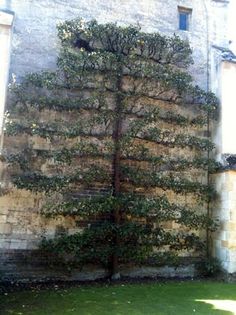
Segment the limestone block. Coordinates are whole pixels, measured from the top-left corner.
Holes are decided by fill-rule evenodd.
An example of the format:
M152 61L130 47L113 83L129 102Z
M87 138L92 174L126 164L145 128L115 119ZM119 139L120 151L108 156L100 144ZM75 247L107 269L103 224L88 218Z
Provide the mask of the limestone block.
M214 246L214 251L213 256L218 258L221 261L226 261L227 259L227 251L228 251L227 249L222 247L216 246L215 248Z
M6 26L10 27L12 25L14 17L14 15L10 13L2 12L1 10L0 15L0 24Z
M184 275L184 277L193 277L195 273L195 270L193 265L188 265L190 266L184 266L175 268L166 266L167 267L143 267L129 268L125 268L121 271L121 275L124 276L134 278L142 278L146 277L153 278L159 276L167 277L169 278L180 277Z
M174 222L170 221L166 222L165 222L162 224L163 228L168 229L173 229L173 226Z
M236 230L232 231L227 231L226 234L226 240L236 240Z
M236 203L236 192L234 191L229 191L228 196L229 194L229 199L231 202L231 204L235 205Z
M214 237L213 242L214 247L219 247L220 249L221 245L221 240L215 239Z
M10 245L10 249L26 249L27 247L27 241L25 240L17 240L13 239L12 241L11 239Z
M0 240L0 249L9 249L10 247L10 241L9 240L1 239Z
M11 234L12 230L12 225L7 223L6 224L2 223L0 223L0 234Z
M26 234L27 232L27 226L23 224L16 224L12 225L12 232L16 234Z
M221 211L216 211L218 212L214 213L214 216L220 220L221 221L230 221L230 212L229 208L225 208L223 205L225 204L223 202Z
M222 247L225 247L229 249L236 249L236 240L226 240L228 241L222 240L221 243Z
M14 231L11 235L11 239L23 240L27 240L27 241L32 239L32 236L28 234L24 233L26 234L22 233L14 233Z
M7 219L7 215L4 215L0 214L0 223L6 223Z
M236 262L236 250L229 250L228 252L227 250L226 261L229 261L234 262L232 261Z
M227 202L229 199L230 201L229 197L229 193L231 193L227 190L223 189L219 192L220 201L223 202Z
M231 170L226 173L227 175L227 180L232 181L230 182L234 182L236 179L236 172L233 170Z
M229 210L231 207L231 201L229 199L221 199L221 201L219 207L219 211L224 212L230 211ZM228 198L228 194L227 197Z
M55 236L55 229L56 231L55 227L51 226L49 226L46 231L46 236L50 238L51 238Z
M222 261L222 266L225 271L229 273L233 273L236 272L236 261L234 262L224 261L223 263Z
M39 149L50 150L52 146L52 145L49 139L44 139L40 137L35 135L30 138L30 142L34 150L35 149Z
M24 209L35 208L35 199L36 197L31 193L25 190L13 190L12 192L8 194L1 197L0 198L0 213L2 213L2 211L8 211L9 209L13 210L24 211L26 210ZM40 195L36 198L40 200Z
M228 272L228 268L229 262L227 261L221 261L221 265L224 271Z
M230 210L230 221L236 221L236 208L232 210Z
M223 230L217 230L213 235L215 241L217 240L221 241L222 240L227 240L228 238L227 232ZM220 245L219 243L218 245Z
M68 234L71 235L72 235L76 233L81 232L84 230L82 229L75 228L71 228L68 230Z
M229 178L228 181L225 182L222 188L224 189L222 190L229 192L230 193L234 191L234 184Z
M27 229L26 233L29 235L35 234L34 233L34 232L32 228L28 226Z
M7 221L8 223L17 224L19 222L19 218L22 216L22 212L14 211L9 211L9 213L7 217Z
M38 249L40 241L41 240L30 240L32 241L28 241L27 244L27 249L33 250L34 249Z
M7 196L4 196L0 197L0 212L1 214L9 212L8 211L10 207L11 209L11 204L9 204L10 198Z
M212 181L216 187L220 187L221 189L221 185L225 182L225 176L226 176L224 172L221 173L216 174L212 174L211 176L211 179Z
M222 176L218 176L218 178L215 178L214 183L216 191L218 192L222 191L222 188L224 184L224 178L223 180Z
M6 207L4 208L0 207L0 215L4 215L8 214L9 209Z
M222 221L222 222L221 226L222 230L231 231L235 231L236 229L236 221Z

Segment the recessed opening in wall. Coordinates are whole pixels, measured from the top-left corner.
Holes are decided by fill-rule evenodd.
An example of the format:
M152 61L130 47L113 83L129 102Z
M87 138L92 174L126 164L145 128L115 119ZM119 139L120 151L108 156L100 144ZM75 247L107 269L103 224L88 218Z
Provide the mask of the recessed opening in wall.
M189 31L190 27L190 22L192 13L192 9L178 6L179 22L179 30L188 31Z
M0 10L0 51L1 49L0 58L0 112L0 138L1 136L0 145L0 149L1 151L2 137L2 133L3 119L5 104L6 96L6 92L8 81L9 66L10 56L10 46L11 32L14 15L14 14L15 13L2 10Z

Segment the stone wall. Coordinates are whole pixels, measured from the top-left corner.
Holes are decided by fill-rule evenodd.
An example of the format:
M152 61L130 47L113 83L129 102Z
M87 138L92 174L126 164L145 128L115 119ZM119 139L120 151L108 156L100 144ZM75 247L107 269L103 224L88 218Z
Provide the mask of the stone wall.
M220 230L213 236L213 256L217 257L222 262L222 266L225 271L231 274L236 273L236 233L235 235L236 227L235 223L236 203L235 195L236 183L236 178L235 169L236 159L235 157L236 149L234 137L235 131L235 124L234 120L235 114L235 92L233 88L232 82L235 82L236 76L236 65L235 60L222 60L219 50L214 52L215 54L214 62L215 66L215 72L213 76L212 84L213 90L220 99L221 103L219 120L213 131L214 141L216 144L215 158L223 164L223 170L219 174L215 174L212 178L218 194L218 198L212 209L212 215L219 218L220 224Z
M151 32L158 31L167 35L173 35L174 33L189 40L193 51L193 55L195 63L192 67L192 72L198 84L207 89L207 72L208 56L212 44L223 46L228 46L228 39L225 31L227 24L227 1L200 0L196 1L192 0L141 0L137 1L133 0L112 0L108 1L100 0L76 0L72 1L60 0L0 0L0 9L8 9L15 12L15 18L12 44L11 67L11 74L15 74L17 81L27 72L36 71L43 69L55 67L56 61L56 57L59 47L56 34L56 24L67 19L72 19L79 16L87 20L95 18L101 23L114 22L125 25L130 24L139 24L144 31ZM192 8L192 14L189 32L181 31L178 30L178 6Z
M1 48L0 69L1 69L0 76L0 130L2 130L2 126L4 110L5 105L8 82L9 69L10 57L11 37L12 31L11 32L14 15L10 13L10 14L2 11L2 13L0 10L0 36Z
M64 228L70 235L94 222L81 220L77 223L72 219L65 220L62 216L51 220L39 214L39 210L44 198L43 194L35 194L23 189L18 190L11 185L11 174L19 173L19 167L13 164L8 166L3 161L1 167L2 173L2 189L4 194L0 198L0 256L0 275L4 280L19 279L44 280L50 279L70 280L75 279L79 280L92 279L107 275L104 270L89 267L81 271L66 272L62 269L49 268L52 257L48 257L38 250L42 237L53 238ZM23 149L32 149L42 151L63 148L66 142L69 148L80 139L76 138L72 140L57 139L56 143L36 136L27 135L23 133L16 136L5 136L4 143L4 151L6 155L19 152ZM161 276L194 276L195 272L192 262L199 254L183 250L181 254L186 265L179 268L137 268L133 270L124 268L120 273L125 276ZM38 111L32 108L30 113L22 113L13 118L20 122L33 116L38 121L50 122L53 118L59 120L62 114L64 120L70 122L76 119L78 112L74 111L68 112L57 112L46 110ZM193 118L197 114L191 105L185 106L178 105L169 101L152 100L147 98L142 98L140 104L147 102L149 106L155 106L163 111L173 111L178 114ZM192 159L200 152L186 148L175 148L158 145L145 141L145 147L150 147L154 156L163 154L173 158L179 156ZM181 195L169 190L164 192L172 203L178 200L178 204L200 209L197 199L191 194ZM63 166L55 164L52 160L47 159L33 164L33 168L39 169L44 174L56 172L60 173ZM188 170L183 174L186 178L207 183L206 172L197 170L192 171ZM189 133L193 135L203 136L204 130L198 127L190 128L175 126L174 129L179 133ZM84 195L92 195L100 193L101 187L95 187L85 190L83 186L77 188L77 193ZM184 229L176 222L163 222L163 227L170 231ZM84 166L89 161L77 158L69 167L76 169L77 164L81 162ZM173 128L169 123L158 121L158 127L167 130ZM162 194L163 190L159 188L152 188L151 195ZM101 141L90 136L90 140L100 146ZM94 158L93 162L102 163L98 158ZM203 206L201 210L205 214L207 206ZM201 232L200 236L205 239L205 233ZM139 191L144 188L137 188Z
M229 273L236 273L236 170L229 170L214 176L216 187L218 194L218 202L213 210L213 215L220 219L220 227L218 231L213 236L213 255L219 259L222 263L222 267Z
M105 1L101 0L77 0L73 1L57 0L21 0L0 0L0 9L7 9L15 12L15 18L13 30L10 76L19 82L27 72L56 68L56 58L59 48L56 32L56 23L79 16L87 20L95 18L101 23L114 22L121 24L139 24L143 30L149 32L158 31L167 35L178 34L181 38L189 39L193 52L194 63L190 70L193 74L196 82L202 87L207 89L209 85L209 74L211 63L209 58L212 44L223 46L227 46L228 42L225 30L227 11L227 3L208 0L195 1L191 0L157 0L122 1L118 0ZM25 191L18 191L13 189L10 194L0 197L0 252L2 264L0 269L5 270L7 265L11 267L7 275L12 276L11 272L16 266L15 253L19 253L19 250L28 254L28 250L36 249L42 235L46 233L53 236L57 227L61 224L60 219L47 222L36 213L41 200L40 195L33 195ZM186 32L178 30L178 6L193 8L190 31ZM34 143L40 147L41 139L17 138L13 139L5 139L4 148L24 147ZM2 189L12 188L9 182L9 175L3 162L1 166L2 178ZM68 227L73 230L73 224L68 221ZM17 260L25 261L27 254Z

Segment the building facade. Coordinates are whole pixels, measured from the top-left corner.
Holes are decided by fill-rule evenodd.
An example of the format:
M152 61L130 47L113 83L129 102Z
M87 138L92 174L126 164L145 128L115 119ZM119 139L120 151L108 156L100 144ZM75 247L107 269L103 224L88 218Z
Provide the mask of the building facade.
M220 173L213 176L219 197L212 210L212 215L220 218L221 227L212 237L213 255L219 258L225 271L232 273L236 272L236 161L234 157L236 146L232 144L232 130L234 130L234 122L231 112L233 95L229 85L236 76L236 65L234 56L229 49L228 25L229 1L225 0L135 0L77 0L73 1L59 0L0 0L0 68L4 70L0 74L0 110L2 114L5 108L7 83L13 81L20 82L26 73L47 69L56 69L56 59L59 49L56 27L57 23L75 18L79 16L86 20L97 19L99 23L115 22L121 25L135 24L140 26L144 32L158 32L169 36L175 34L189 41L193 52L194 63L190 68L196 84L206 90L213 90L221 100L221 114L219 122L212 130L212 134L217 146L215 154L216 159L224 163L225 169ZM34 208L39 201L30 197L26 192L24 196L16 192L7 196L0 197L0 261L5 261L3 257L11 257L12 253L29 251L37 247L44 224L34 212L30 213L24 209ZM8 178L6 167L3 162L1 168L3 188ZM2 131L0 149L4 151L4 135ZM56 228L52 226L52 235ZM2 269L7 268L3 262ZM15 265L14 261L9 268Z

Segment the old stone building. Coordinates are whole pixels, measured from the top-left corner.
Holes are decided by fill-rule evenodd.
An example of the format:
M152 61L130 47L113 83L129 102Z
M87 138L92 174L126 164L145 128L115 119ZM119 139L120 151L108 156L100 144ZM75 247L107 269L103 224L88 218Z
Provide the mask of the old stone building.
M120 25L137 24L146 32L159 32L166 35L178 34L181 38L189 40L193 53L194 63L190 69L196 83L204 89L214 91L221 100L221 115L218 125L211 131L217 147L215 154L216 160L224 162L225 170L213 177L219 197L212 210L212 214L220 219L221 226L213 237L212 248L214 256L219 258L225 271L229 273L236 273L236 184L235 161L236 145L232 145L232 141L234 126L234 118L231 114L232 100L232 92L230 84L236 77L235 58L229 47L228 27L229 1L225 0L132 0L86 0L67 1L63 0L0 0L0 112L3 117L6 100L6 93L8 82L14 81L19 82L26 73L46 69L54 69L56 65L56 58L59 48L56 29L57 23L80 16L86 20L95 18L101 23L116 22ZM9 195L0 197L0 272L7 274L21 277L19 269L14 271L16 260L20 260L25 253L37 247L42 232L45 228L45 223L32 209L36 208L39 200L31 197L29 193L15 191ZM5 163L1 164L2 177L1 184L3 188L8 178ZM1 141L1 150L4 151L4 146L10 144L4 142L4 134L2 128ZM47 233L55 233L55 222L47 229ZM179 270L183 272L191 274L191 270Z

